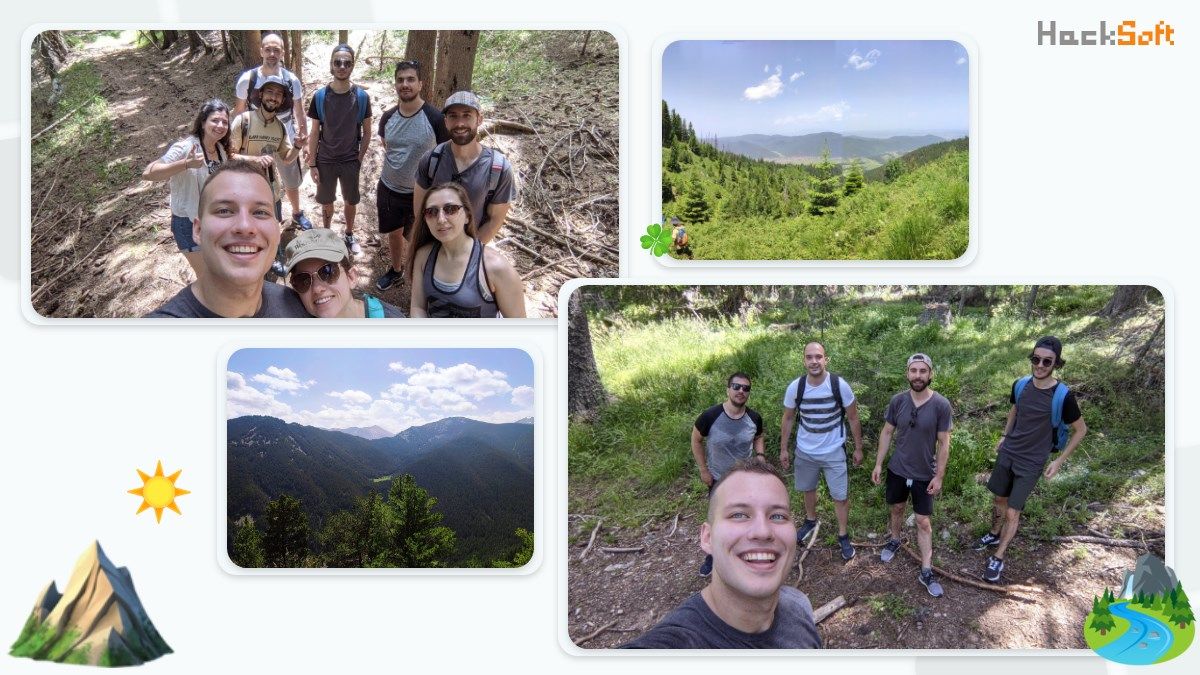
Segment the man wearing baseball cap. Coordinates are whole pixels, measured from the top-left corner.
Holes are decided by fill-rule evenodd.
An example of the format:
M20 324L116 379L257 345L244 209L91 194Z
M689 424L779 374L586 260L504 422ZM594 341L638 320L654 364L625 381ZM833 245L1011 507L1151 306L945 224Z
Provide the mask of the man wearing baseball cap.
M300 232L287 246L285 263L289 284L295 290L308 313L319 318L403 318L404 314L399 308L366 294L360 299L353 294L357 276L342 237L326 227Z
M885 424L880 435L876 464L872 473L872 482L878 486L883 479L883 462L894 435L896 446L886 470L885 498L890 507L890 537L880 554L882 562L890 562L900 547L901 525L906 503L911 497L917 528L917 540L921 558L921 569L918 580L934 598L942 596L943 589L932 573L932 529L930 520L935 496L940 493L949 458L952 409L947 399L929 387L933 376L933 365L930 356L918 352L907 359L906 372L909 389L892 397L885 414Z
M511 165L505 156L497 150L485 147L478 141L478 130L483 118L481 105L476 95L469 91L458 91L447 98L442 110L446 129L451 139L437 145L423 155L418 165L413 200L415 210L423 203L425 193L431 186L453 181L464 187L470 197L472 212L478 217L477 238L485 244L493 239L504 221L517 192Z
M1037 340L1029 357L1033 373L1014 381L1010 394L1011 408L996 448L998 456L987 487L995 494L992 529L976 543L975 550L983 551L994 544L998 549L988 559L983 577L988 582L999 583L1004 567L1007 548L1017 530L1021 512L1040 475L1052 480L1085 436L1087 429L1074 394L1067 386L1054 377L1055 369L1064 366L1061 341L1052 335ZM1061 453L1052 461L1048 461L1052 452Z

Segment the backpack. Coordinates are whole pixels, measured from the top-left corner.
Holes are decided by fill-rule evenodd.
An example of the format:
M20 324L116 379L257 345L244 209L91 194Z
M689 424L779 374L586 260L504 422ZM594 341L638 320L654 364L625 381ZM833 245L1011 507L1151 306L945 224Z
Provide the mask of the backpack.
M363 132L362 125L367 115L369 108L369 98L365 90L354 83L351 90L356 94L357 103L358 117L357 121L358 127L358 140L361 141ZM317 118L323 126L325 118L325 110L324 106L325 102L326 91L330 89L330 85L326 85L315 93L313 99L313 106L315 109Z
M830 386L835 405L840 417L839 426L842 430L844 440L846 436L844 427L845 423L845 408L840 388L840 377L834 373L828 372ZM793 407L796 412L797 417L801 416L800 406L804 399L805 390L807 389L807 374L801 374L797 387L797 392ZM797 423L797 434L801 425Z
M1055 385L1055 390L1052 397L1051 406L1051 424L1054 431L1052 447L1052 452L1058 452L1065 448L1069 439L1069 426L1063 423L1063 407L1065 399L1069 391L1069 387L1064 383L1060 381ZM1013 389L1014 401L1019 403L1021 395L1024 389L1032 380L1032 375L1027 375L1014 382Z
M376 297L369 295L365 295L364 298L366 306L366 318L385 318L384 309L381 301Z
M275 115L287 117L292 114L294 106L294 98L290 83L294 76L285 68L281 66L279 77L288 83L284 101ZM261 107L261 92L256 86L261 66L249 69L250 77L247 95L247 106L251 110Z
M501 178L509 165L507 158L497 150L492 149L492 162L487 184L488 188L483 206L484 213L475 217L481 222L486 217L488 208L494 196ZM431 153L427 169L427 179L432 183L435 177L446 147L451 141L446 141L435 146Z

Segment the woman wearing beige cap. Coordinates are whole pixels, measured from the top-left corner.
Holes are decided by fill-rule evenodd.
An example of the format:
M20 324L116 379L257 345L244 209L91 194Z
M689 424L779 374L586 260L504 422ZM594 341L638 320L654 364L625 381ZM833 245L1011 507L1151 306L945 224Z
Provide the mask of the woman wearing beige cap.
M285 267L288 273L288 282L300 297L305 309L314 316L320 318L403 318L404 314L399 308L364 293L361 299L354 297L353 290L357 276L351 264L343 239L330 229L319 228L302 232L293 239L286 248Z

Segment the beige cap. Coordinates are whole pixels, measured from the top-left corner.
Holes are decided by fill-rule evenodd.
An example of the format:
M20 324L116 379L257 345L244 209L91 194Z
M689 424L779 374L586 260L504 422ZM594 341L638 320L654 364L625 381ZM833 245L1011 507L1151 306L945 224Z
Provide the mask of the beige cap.
M347 257L347 250L341 237L330 229L326 228L316 228L299 233L287 246L285 250L285 268L288 273L301 261L309 259L317 259L329 262L340 262Z

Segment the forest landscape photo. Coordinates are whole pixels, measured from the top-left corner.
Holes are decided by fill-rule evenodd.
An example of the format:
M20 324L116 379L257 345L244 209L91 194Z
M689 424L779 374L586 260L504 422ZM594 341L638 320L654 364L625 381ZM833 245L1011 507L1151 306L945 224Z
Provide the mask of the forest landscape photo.
M966 254L970 236L970 58L962 44L945 40L744 41L687 40L670 43L662 55L661 148L662 222L674 230L674 257L705 260L953 260Z
M238 568L509 568L523 568L534 554L534 366L526 352L512 349L239 349L229 360L226 385L226 542L229 560Z

